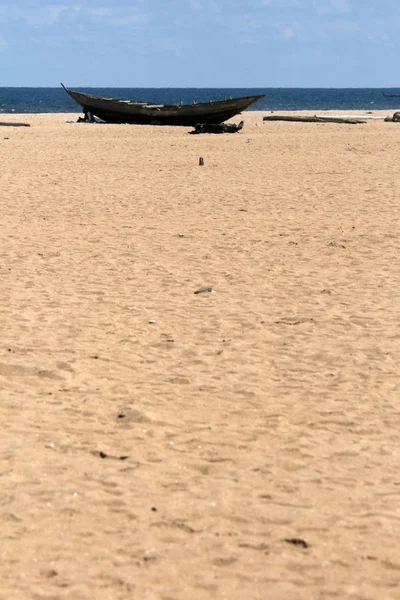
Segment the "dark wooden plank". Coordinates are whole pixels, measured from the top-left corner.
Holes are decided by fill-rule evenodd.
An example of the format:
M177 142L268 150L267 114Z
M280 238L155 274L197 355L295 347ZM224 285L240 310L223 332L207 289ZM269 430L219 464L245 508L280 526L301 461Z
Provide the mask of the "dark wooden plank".
M325 123L335 123L354 124L358 124L365 123L367 121L353 118L332 117L326 116L327 117L311 116L297 116L275 115L263 116L263 121L291 121L302 122Z
M20 127L30 127L30 124L25 123L11 122L0 122L0 126Z

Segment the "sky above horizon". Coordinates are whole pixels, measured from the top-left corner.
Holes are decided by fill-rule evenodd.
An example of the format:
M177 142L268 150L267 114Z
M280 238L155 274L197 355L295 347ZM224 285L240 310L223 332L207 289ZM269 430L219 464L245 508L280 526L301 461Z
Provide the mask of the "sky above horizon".
M63 0L56 2L49 0L18 0L12 4L4 0L0 7L0 87L57 87L61 81L71 87L386 87L400 87L398 63L399 50L400 4L398 0L250 0Z

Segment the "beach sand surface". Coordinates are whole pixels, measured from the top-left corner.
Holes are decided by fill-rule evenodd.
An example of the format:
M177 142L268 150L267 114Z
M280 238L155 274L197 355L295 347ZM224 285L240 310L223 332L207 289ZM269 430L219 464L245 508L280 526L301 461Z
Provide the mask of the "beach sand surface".
M246 122L240 134L189 135L189 128L76 123L77 114L2 115L2 120L31 123L29 128L0 127L1 288L0 393L0 557L2 568L1 600L226 600L316 600L329 599L392 600L400 598L400 490L399 367L400 363L399 298L400 124L371 120L361 125L263 122L264 112L247 112L230 122ZM193 293L208 286L215 292Z

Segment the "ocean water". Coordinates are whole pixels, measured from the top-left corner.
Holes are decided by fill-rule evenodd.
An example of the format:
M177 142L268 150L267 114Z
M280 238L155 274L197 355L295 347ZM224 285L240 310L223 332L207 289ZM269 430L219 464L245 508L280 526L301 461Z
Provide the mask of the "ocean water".
M184 103L216 101L230 96L234 97L261 94L267 95L263 98L247 110L267 111L326 110L395 110L400 108L400 97L386 98L382 92L400 93L400 89L362 88L358 89L298 88L145 88L72 88L74 89L102 96L166 104L175 104ZM0 87L0 113L81 113L81 107L61 88L14 88Z

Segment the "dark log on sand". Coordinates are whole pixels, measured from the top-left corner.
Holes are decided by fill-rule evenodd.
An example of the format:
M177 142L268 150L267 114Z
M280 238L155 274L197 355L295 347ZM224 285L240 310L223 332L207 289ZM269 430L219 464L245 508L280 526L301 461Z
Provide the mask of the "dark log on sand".
M265 121L295 121L302 122L325 123L335 123L354 124L358 124L365 123L367 121L353 118L332 117L326 116L322 117L314 116L295 116L273 115L268 116L264 116L263 119Z
M0 126L20 127L30 127L30 124L25 123L11 122L0 122Z
M229 124L221 123L219 124L201 123L196 124L194 131L190 131L189 134L213 133L217 134L226 133L234 133L240 131L244 125L244 121L242 121L238 124Z

